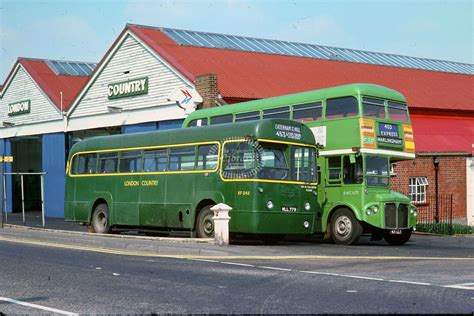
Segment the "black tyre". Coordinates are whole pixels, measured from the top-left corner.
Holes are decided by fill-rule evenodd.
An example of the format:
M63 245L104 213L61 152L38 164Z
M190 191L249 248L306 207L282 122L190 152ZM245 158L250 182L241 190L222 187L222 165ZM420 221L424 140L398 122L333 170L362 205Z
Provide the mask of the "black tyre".
M383 233L383 237L386 242L391 245L402 245L406 243L410 238L412 233L412 229L404 229L406 230L402 230L402 234L395 235L391 234L388 230L384 230Z
M109 215L108 208L107 204L98 204L94 210L92 217L92 227L95 233L104 234L108 234L111 230L111 229L109 225Z
M333 241L338 244L349 245L357 242L362 234L363 230L361 225L354 215L349 209L345 208L337 209L331 218L330 228L331 230L331 236Z
M204 207L199 213L196 220L196 236L199 238L213 238L214 236L214 222L212 218L214 217L214 213L211 209L212 205L211 205Z

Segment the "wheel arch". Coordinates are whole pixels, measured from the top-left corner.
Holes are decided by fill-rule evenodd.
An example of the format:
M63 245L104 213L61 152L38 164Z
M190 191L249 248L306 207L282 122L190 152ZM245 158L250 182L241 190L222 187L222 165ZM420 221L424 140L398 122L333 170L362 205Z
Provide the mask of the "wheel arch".
M329 212L325 212L322 219L322 229L325 233L328 229L329 223L331 219L331 218L336 211L340 209L345 208L352 212L357 220L361 222L361 218L359 213L355 211L356 208L352 205L348 203L341 203L332 207L332 208Z
M88 219L89 223L91 223L92 217L92 215L97 205L102 204L106 204L108 208L109 214L109 224L112 224L113 216L113 205L112 200L113 202L112 195L107 192L103 194L97 194L93 197L93 201L92 206L88 215Z
M195 208L193 223L193 231L196 227L196 223L199 212L205 207L211 205L215 205L217 204L214 199L210 198L205 198L198 202Z

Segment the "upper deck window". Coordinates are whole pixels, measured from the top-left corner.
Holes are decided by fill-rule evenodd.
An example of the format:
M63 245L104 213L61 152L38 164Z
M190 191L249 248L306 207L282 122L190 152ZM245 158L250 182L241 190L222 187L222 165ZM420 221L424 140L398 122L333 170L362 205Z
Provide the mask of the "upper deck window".
M203 118L201 119L196 119L189 122L188 127L191 127L204 126L208 125L208 121L207 118Z
M228 123L232 123L233 121L233 115L231 114L226 114L228 115L224 115L216 116L211 118L211 125L221 124Z
M364 116L369 117L381 118L385 118L385 110L384 101L379 99L370 98L364 97L362 103Z
M358 103L356 97L344 97L340 98L328 99L326 102L326 118L332 119L335 118L353 117L358 115Z
M251 112L239 113L235 115L235 120L236 122L240 121L249 121L256 120L260 119L260 112L258 111L255 111Z
M266 119L271 119L278 118L289 119L289 107L287 106L283 107L282 107L264 110L263 113L263 118Z
M392 120L402 122L408 122L408 115L407 106L406 104L389 101L388 104L388 109L389 119Z
M295 120L299 122L308 122L315 121L321 119L322 115L322 102L313 102L315 103L302 104L293 106L293 120Z

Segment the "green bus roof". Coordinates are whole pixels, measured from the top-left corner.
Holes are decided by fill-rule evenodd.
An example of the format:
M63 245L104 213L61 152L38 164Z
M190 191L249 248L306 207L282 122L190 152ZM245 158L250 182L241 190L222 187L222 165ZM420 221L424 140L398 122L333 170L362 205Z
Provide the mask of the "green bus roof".
M405 98L401 93L383 86L373 84L359 83L339 86L329 88L281 96L257 100L230 105L199 110L192 113L187 117L183 123L183 127L186 127L191 120L222 115L232 113L237 113L253 111L287 105L292 105L306 103L331 98L347 96L356 96L360 95L371 96L401 102L406 102Z
M210 126L147 132L93 137L79 142L73 146L70 152L70 157L77 152L142 147L204 142L232 139L239 137L251 136L255 138L276 140L314 145L315 142L313 134L308 127L301 123L285 119L267 119L263 120L235 123L222 124ZM276 133L281 126L289 126L297 129L301 137L297 140L286 137L287 134ZM294 131L294 129L284 129L283 132Z

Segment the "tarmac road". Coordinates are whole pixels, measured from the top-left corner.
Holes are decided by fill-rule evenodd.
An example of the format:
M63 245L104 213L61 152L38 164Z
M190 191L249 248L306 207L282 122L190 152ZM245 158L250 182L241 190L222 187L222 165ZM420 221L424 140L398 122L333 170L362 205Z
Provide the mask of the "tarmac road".
M441 237L417 235L404 247L396 247L365 241L356 246L340 246L318 243L286 243L275 246L267 246L256 243L242 243L228 247L219 247L209 243L195 243L191 239L169 241L152 238L112 237L6 228L0 231L0 311L7 314L16 313L38 314L93 313L342 313L458 313L472 314L474 310L474 237Z

